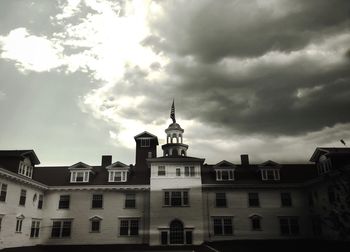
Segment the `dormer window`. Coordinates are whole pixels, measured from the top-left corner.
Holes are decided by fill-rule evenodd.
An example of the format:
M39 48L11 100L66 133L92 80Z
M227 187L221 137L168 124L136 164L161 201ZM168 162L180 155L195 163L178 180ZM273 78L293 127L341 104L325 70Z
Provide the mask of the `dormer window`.
M271 180L280 180L280 174L279 169L261 169L261 176L262 180L266 181Z
M71 174L71 181L69 182L89 182L89 173L91 172L87 171L72 171Z
M129 170L129 166L126 165L118 161L105 168L109 171L108 182L127 182L127 179Z
M221 181L234 180L234 170L232 169L218 169L214 170L216 171L216 179L217 181Z
M109 182L126 182L127 180L127 171L109 171Z
M280 179L280 165L274 161L268 160L260 165L260 167L261 179L264 181L279 181Z
M70 171L70 182L73 183L88 183L90 179L90 174L94 174L93 167L81 162L78 163L68 168Z
M29 158L26 158L22 161L20 161L19 166L18 174L25 176L29 178L32 178L33 170L33 166L32 166Z
M318 174L321 175L326 173L330 171L331 167L331 162L329 158L328 158L324 155L322 155L322 157L321 155L317 164L317 166Z

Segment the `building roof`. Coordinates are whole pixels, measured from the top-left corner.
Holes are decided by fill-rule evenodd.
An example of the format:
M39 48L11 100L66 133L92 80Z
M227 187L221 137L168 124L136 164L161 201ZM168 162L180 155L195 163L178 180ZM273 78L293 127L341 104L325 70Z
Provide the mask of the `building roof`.
M129 176L126 182L108 182L108 170L103 167L99 166L92 166L94 170L95 174L91 174L90 177L89 182L83 183L70 183L70 175L69 166L51 166L45 167L39 166L41 167L35 167L36 171L33 175L33 179L38 181L49 186L72 186L95 185L142 185L149 184L147 177L140 173L136 176L133 167L131 167Z
M151 158L147 159L147 162L171 162L169 163L176 162L198 162L203 163L205 159L201 158L192 157L186 156L162 156L164 157Z
M29 157L32 163L36 165L39 164L40 164L40 162L34 151L35 150L0 150L0 157Z
M274 181L263 181L261 178L260 168L261 169L260 165L255 164L251 164L247 166L237 165L236 164L235 169L234 180L216 181L215 165L209 165L205 164L202 168L202 184L218 184L216 185L225 184L272 184L295 183L301 183L306 181L317 176L317 172L316 168L314 164L288 164L280 165L280 180Z
M350 154L350 148L344 147L341 148L337 147L319 147L317 148L316 148L311 158L310 159L311 162L315 162L318 161L319 157L322 155L332 153Z

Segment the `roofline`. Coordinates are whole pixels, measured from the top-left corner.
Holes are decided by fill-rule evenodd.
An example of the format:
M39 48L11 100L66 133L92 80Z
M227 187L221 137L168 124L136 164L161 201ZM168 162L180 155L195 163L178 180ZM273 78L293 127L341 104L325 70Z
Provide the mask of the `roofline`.
M3 176L8 178L12 180L18 181L38 188L43 190L47 190L48 188L48 186L37 181L29 178L24 177L8 170L0 167L0 176Z
M49 191L58 190L62 191L69 190L117 190L141 190L145 191L150 189L150 185L145 184L135 185L119 185L112 184L114 185L81 185L81 184L78 186L74 185L60 186L49 186L48 189Z
M252 188L263 188L261 189L268 188L299 188L304 187L304 184L302 183L281 183L277 184L202 184L202 188L208 188L206 189L215 188L245 188L243 189Z

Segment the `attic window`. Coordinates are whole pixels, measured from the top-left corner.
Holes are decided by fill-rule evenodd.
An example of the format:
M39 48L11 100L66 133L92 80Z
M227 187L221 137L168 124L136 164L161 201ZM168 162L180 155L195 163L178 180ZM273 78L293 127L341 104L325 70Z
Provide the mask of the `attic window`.
M330 171L332 163L331 165L331 163L330 158L329 160L326 156L322 155L319 159L319 163L318 161L317 166L318 174L320 175L324 174Z
M279 169L261 169L261 172L262 180L266 181L271 180L280 180L280 174Z
M144 138L146 139L141 139L141 145L139 146L144 147L150 147L150 139L148 138Z
M216 169L216 179L217 181L221 181L234 180L234 170L232 169Z
M89 182L89 173L91 172L87 171L71 171L71 178L70 182L75 183L84 183Z
M109 171L109 182L126 182L127 180L127 172L129 171Z
M21 161L19 164L19 168L18 173L29 178L32 178L33 170L33 166L29 165L30 161L28 163L27 158L25 161Z

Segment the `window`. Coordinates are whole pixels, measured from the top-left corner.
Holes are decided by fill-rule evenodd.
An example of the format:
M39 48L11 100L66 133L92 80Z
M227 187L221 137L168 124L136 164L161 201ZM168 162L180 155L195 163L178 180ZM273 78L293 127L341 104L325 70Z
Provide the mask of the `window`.
M132 193L129 193L125 194L125 208L136 208L136 194Z
M38 209L42 209L43 205L43 195L41 195L43 194L39 195L38 205Z
M216 207L226 207L226 194L224 193L216 193Z
M61 209L69 209L70 199L70 195L61 195L60 197L59 204L58 208Z
M165 166L158 166L158 176L165 176L166 174Z
M216 179L217 181L221 181L234 180L234 171L233 169L229 170L225 169L216 169Z
M296 217L280 217L280 230L282 235L298 235L299 233L299 227L298 218Z
M249 208L250 207L259 207L260 205L259 198L259 194L257 193L248 193Z
M191 177L195 176L195 167L193 166L188 167L190 166L186 166L185 169L185 176L191 176Z
M89 181L89 173L91 172L87 171L71 171L71 181L69 182L78 183L84 183Z
M19 205L24 206L25 206L26 200L26 190L22 189L20 194Z
M29 159L25 159L25 161L21 161L19 165L18 173L21 175L31 178L32 178L33 170L33 166L30 165L30 161Z
M93 194L92 201L92 208L102 208L103 206L103 195L101 194Z
M153 156L153 154L150 150L148 153L148 158L152 158Z
M232 235L233 233L232 217L214 217L213 219L214 235Z
M130 219L120 219L120 227L119 234L122 236L137 236L139 233L139 220L134 218Z
M330 185L327 190L329 203L332 204L334 204L336 200L336 195L334 190Z
M311 220L312 224L312 228L314 236L319 237L320 235L321 237L323 233L322 226L322 221L320 216L312 216Z
M150 139L148 138L144 138L146 139L141 139L141 145L139 146L144 147L149 147L150 145Z
M31 225L30 238L38 238L39 236L40 225L40 221L36 220L33 220Z
M90 232L96 232L96 233L100 232L101 222L102 218L98 217L99 216L95 216L91 218L90 219Z
M280 180L280 176L279 169L261 169L261 172L262 180Z
M5 202L6 201L7 191L7 184L1 184L0 199L1 202Z
M330 171L331 167L332 167L331 160L326 157L327 156L322 155L319 159L319 162L317 164L318 174L321 175L326 173Z
M285 193L281 193L281 205L284 207L291 207L292 205L292 201L291 194L288 192L283 192Z
M164 191L164 206L169 206L176 207L187 206L189 205L188 192L187 190L177 190L175 191Z
M22 231L23 218L21 217L22 218L17 218L16 223L16 232L19 233Z
M252 229L254 231L260 231L261 229L261 217L257 215L254 215L250 217L251 221Z
M180 168L176 168L176 175L177 177L181 176L181 169Z
M126 182L127 180L127 172L129 171L109 171L109 182Z
M61 238L70 237L71 233L72 220L54 220L53 223L52 227L51 236L53 238Z

